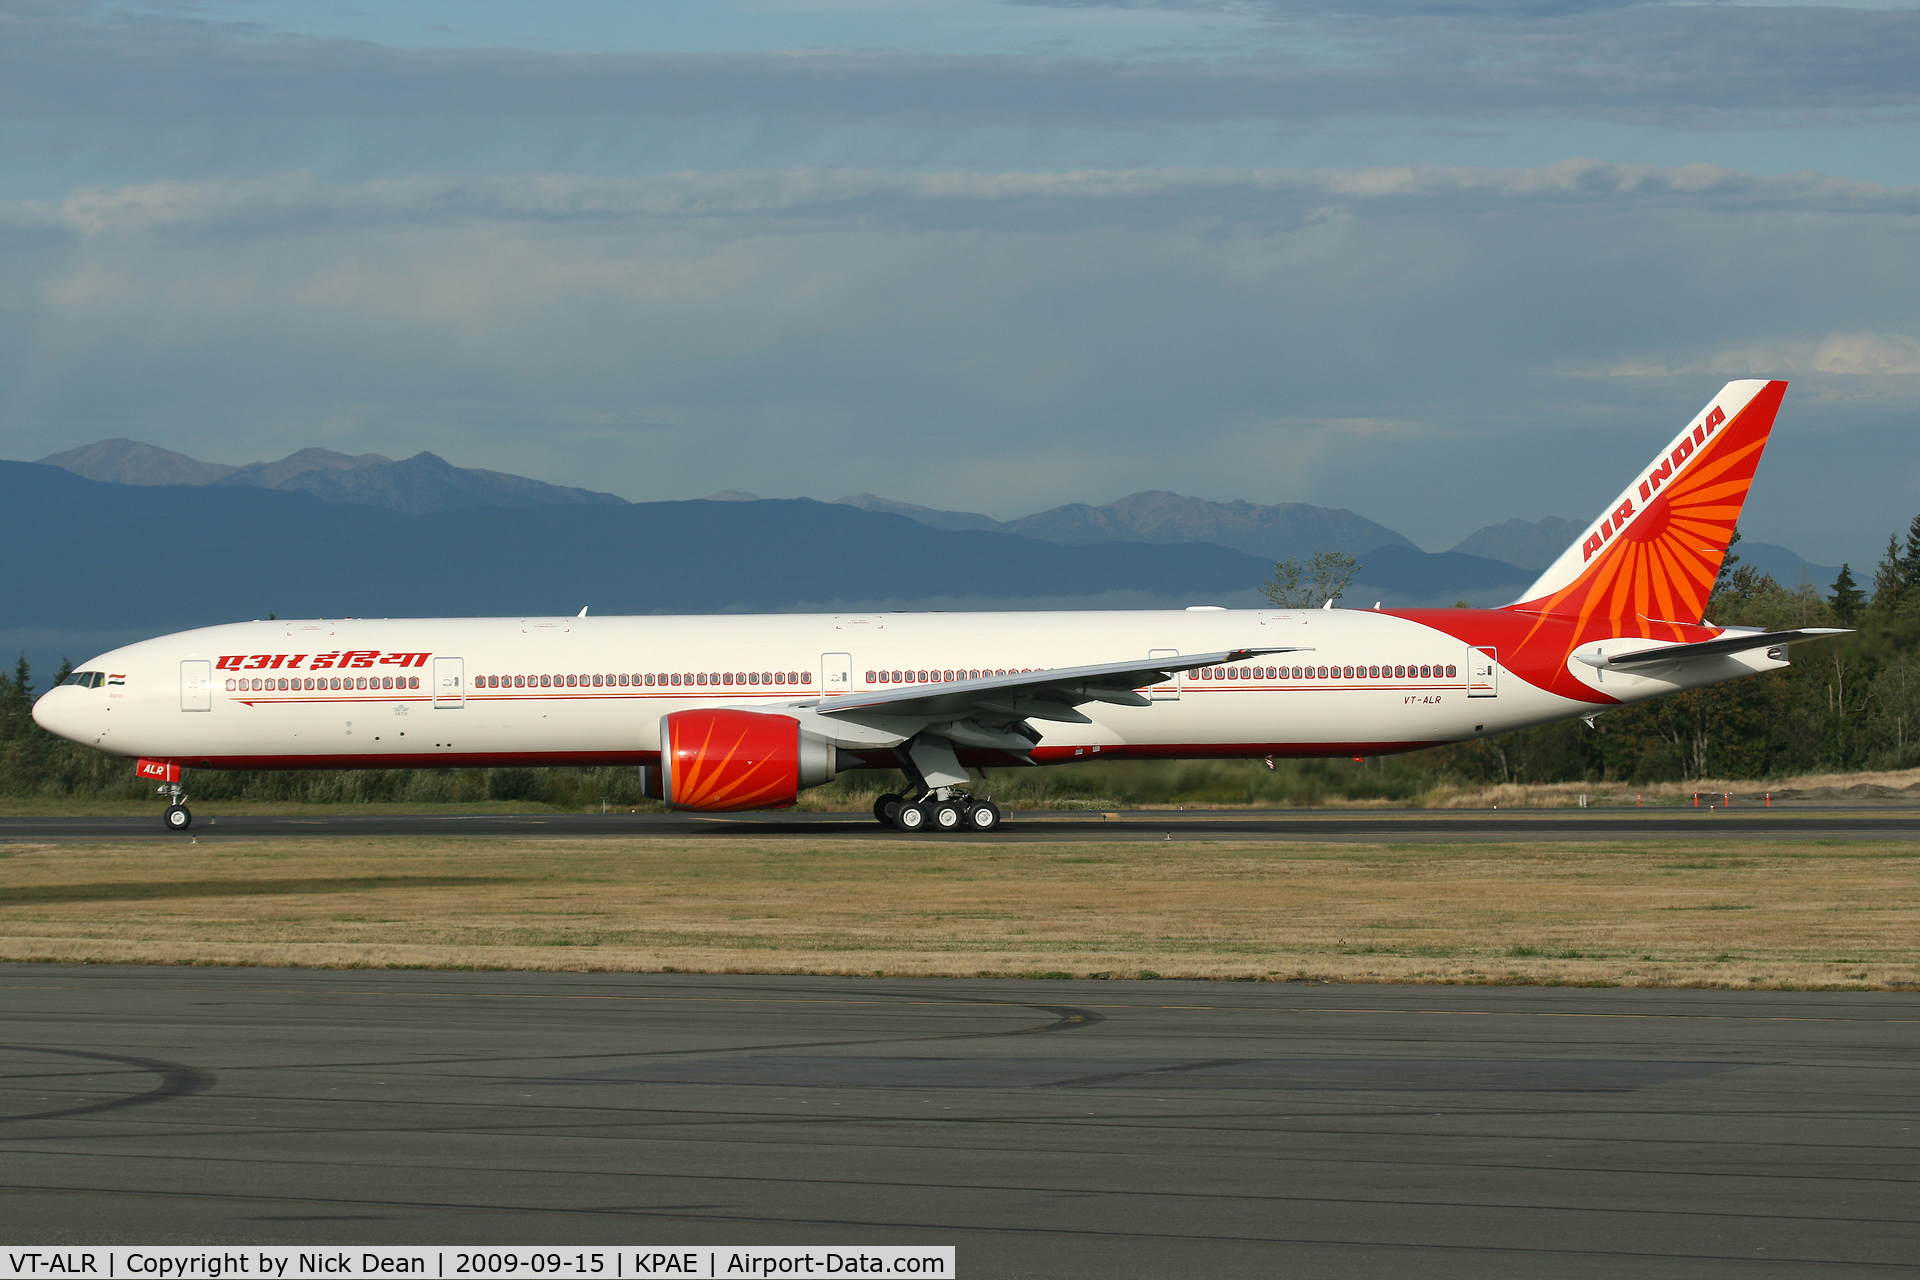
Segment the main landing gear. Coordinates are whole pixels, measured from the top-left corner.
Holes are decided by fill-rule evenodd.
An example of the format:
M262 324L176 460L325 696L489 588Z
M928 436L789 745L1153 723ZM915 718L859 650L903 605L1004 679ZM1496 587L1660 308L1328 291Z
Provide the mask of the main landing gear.
M986 833L998 830L1002 821L1002 812L990 799L976 798L952 787L939 787L913 799L896 794L883 795L875 803L873 810L876 821L907 833L964 831Z

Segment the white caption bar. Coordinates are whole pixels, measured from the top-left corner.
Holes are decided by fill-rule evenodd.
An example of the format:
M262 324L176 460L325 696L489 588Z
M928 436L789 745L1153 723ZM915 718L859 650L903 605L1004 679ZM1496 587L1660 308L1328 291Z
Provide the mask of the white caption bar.
M655 1277L697 1280L743 1277L909 1276L942 1278L955 1276L954 1246L716 1246L702 1245L607 1248L555 1247L190 1247L6 1248L0 1252L0 1280L336 1280L340 1277L427 1277L433 1280L557 1278L561 1280L650 1280Z

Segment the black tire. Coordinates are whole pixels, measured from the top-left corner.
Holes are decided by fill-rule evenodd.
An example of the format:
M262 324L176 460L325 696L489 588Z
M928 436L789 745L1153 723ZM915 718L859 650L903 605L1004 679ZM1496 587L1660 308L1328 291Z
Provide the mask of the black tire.
M966 814L966 829L978 833L987 833L998 830L1001 825L1002 817L1000 810L991 800L977 802Z
M962 804L954 801L943 801L932 807L931 822L932 827L941 832L953 832L963 829L965 822L965 809Z
M894 826L903 832L918 833L926 831L930 825L931 813L928 805L916 803L908 803L903 801L899 806L894 819Z
M174 832L187 831L192 825L192 816L189 809L184 805L170 805L165 812L164 821L167 830Z
M873 806L873 815L880 824L886 827L894 827L896 824L894 819L903 800L902 796L892 793L879 796Z

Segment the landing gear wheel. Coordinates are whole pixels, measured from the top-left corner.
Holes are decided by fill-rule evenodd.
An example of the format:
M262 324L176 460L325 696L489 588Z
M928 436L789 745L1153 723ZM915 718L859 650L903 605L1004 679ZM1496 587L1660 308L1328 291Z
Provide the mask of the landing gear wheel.
M917 833L927 830L931 816L929 806L901 801L894 818L894 824L899 830L910 833Z
M1001 812L991 800L985 800L975 804L966 812L966 826L969 830L980 833L992 832L1000 828L1002 817Z
M190 828L192 821L192 816L189 809L185 805L175 804L168 807L165 812L164 821L167 830L176 832L184 831Z
M904 798L898 794L890 793L881 796L873 803L873 815L880 824L887 827L896 826L896 818Z
M941 801L933 807L931 817L933 827L942 832L950 832L960 830L965 820L965 811L962 805L956 801Z

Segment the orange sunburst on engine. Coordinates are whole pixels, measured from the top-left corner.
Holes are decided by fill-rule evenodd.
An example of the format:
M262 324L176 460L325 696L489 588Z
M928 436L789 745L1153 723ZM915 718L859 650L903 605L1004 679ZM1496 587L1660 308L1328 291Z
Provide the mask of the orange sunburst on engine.
M676 712L662 719L662 756L665 800L675 808L719 812L786 807L794 803L800 786L799 723L790 716L716 708Z

